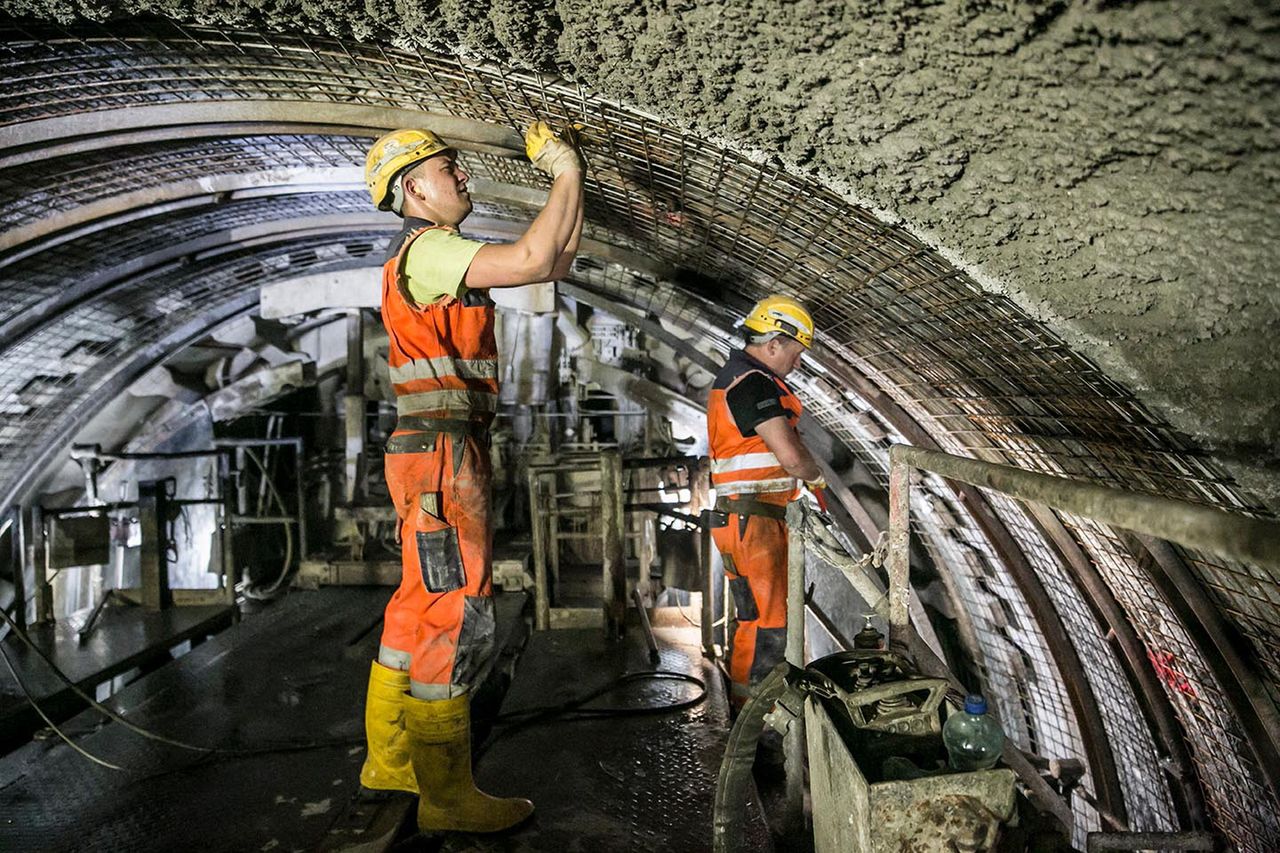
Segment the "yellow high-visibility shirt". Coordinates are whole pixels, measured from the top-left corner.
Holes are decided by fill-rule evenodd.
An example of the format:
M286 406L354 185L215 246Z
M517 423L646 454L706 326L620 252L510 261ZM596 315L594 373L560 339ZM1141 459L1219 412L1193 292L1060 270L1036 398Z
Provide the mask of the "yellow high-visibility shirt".
M468 290L463 282L467 271L476 253L485 243L465 238L455 232L441 229L432 229L418 236L410 246L404 265L410 294L419 305L431 304L446 294L461 300Z

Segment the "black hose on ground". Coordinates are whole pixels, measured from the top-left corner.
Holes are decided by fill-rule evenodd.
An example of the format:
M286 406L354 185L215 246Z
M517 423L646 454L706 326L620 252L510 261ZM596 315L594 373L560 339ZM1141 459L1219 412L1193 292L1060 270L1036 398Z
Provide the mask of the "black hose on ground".
M687 673L663 670L652 670L625 673L604 685L572 700L556 705L507 712L481 722L504 727L492 733L477 750L475 757L477 761L498 740L524 728L553 720L568 720L651 715L668 713L693 707L706 699L706 685L701 679ZM666 704L619 708L587 708L583 706L604 695L626 685L648 680L662 680L689 683L699 688L697 693L686 699Z
M754 694L739 714L732 728L718 775L713 812L713 853L732 853L743 850L743 831L746 824L745 808L749 798L757 744L764 727L764 717L787 690L787 678L793 667L783 662L777 666L754 689Z

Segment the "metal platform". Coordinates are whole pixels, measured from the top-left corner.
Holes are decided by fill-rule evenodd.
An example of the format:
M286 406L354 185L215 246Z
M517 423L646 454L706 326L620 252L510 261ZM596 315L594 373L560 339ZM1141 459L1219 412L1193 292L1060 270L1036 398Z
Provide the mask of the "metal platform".
M355 790L362 749L362 704L369 661L378 640L381 613L390 592L382 589L344 589L292 594L260 614L247 619L122 691L108 703L135 723L191 743L242 752L206 755L146 740L89 710L65 726L83 748L126 769L123 773L93 765L59 741L31 743L0 761L0 849L32 851L169 851L180 850L229 851L311 849L324 837L334 816Z
M230 625L233 611L227 606L184 606L155 611L133 606L106 607L83 643L79 641L76 629L68 622L31 626L27 634L79 688L92 695L96 686L134 668L156 666L170 660L170 650L188 640L199 640ZM35 653L12 637L6 642L5 652L26 687L50 716L57 720L85 706ZM0 752L15 747L44 725L5 666L0 669Z
M724 693L715 669L701 659L696 628L657 627L662 668L695 674L708 683L707 701L683 712L654 716L551 721L496 735L475 765L478 780L490 793L528 795L539 808L531 822L504 837L413 837L411 800L383 808L359 828L350 819L363 755L362 705L369 661L375 650L388 589L347 588L295 592L124 689L108 702L133 722L174 738L231 751L206 755L146 740L90 710L64 726L82 748L126 768L123 773L94 765L59 741L31 742L0 760L0 849L30 851L248 851L332 849L385 849L400 827L395 849L543 851L708 850L715 778L728 728ZM529 641L502 709L509 712L564 702L629 671L649 668L644 641L635 629L623 643L607 644L595 629L535 633ZM694 685L648 682L602 698L594 707L666 703L690 695ZM500 642L509 649L523 640L525 595L498 595ZM750 835L768 850L767 830L757 816ZM395 818L398 814L411 817L406 829Z
M699 629L688 625L654 627L661 656L656 668L695 675L707 684L706 700L681 712L655 715L580 719L554 719L507 733L498 725L475 768L479 785L491 794L528 796L538 809L530 822L498 841L458 835L448 838L440 849L454 853L466 850L548 851L710 851L715 782L729 730L727 698L717 669L701 656ZM533 633L502 709L504 714L563 703L586 694L625 673L652 670L640 629L633 626L620 643L608 643L598 629L566 629ZM634 708L679 701L697 693L696 685L670 681L639 683L602 697L587 707ZM755 851L772 849L760 807L748 809L752 819L746 835Z

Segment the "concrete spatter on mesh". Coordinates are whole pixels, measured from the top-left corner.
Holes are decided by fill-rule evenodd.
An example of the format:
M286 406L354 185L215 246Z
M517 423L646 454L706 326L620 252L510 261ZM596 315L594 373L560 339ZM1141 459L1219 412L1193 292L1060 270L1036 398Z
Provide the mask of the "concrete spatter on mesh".
M693 0L662 5L624 0L441 0L437 3L349 0L276 3L139 0L128 8L201 23L263 25L457 53L568 76L606 96L781 160L793 169L893 215L989 288L1006 294L1129 387L1175 426L1220 454L1221 461L1274 507L1280 503L1280 478L1263 470L1280 445L1280 366L1280 304L1270 295L1268 271L1280 265L1280 217L1276 217L1280 103L1273 46L1277 11L1245 2L1096 9L1055 2L946 4ZM4 11L69 21L81 16L103 21L118 12L99 0L4 0Z

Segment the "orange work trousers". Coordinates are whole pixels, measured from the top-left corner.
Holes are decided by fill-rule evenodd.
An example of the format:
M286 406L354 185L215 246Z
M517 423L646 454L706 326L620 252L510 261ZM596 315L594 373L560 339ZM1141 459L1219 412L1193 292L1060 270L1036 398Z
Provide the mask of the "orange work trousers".
M481 679L491 663L494 647L494 618L491 577L492 533L490 522L491 465L486 445L472 436L456 437L438 433L431 451L385 454L385 476L399 520L402 557L402 580L386 608L380 660L407 658L411 682L442 687L443 696L455 695ZM397 431L395 435L412 435L410 431Z
M750 698L752 688L785 658L786 635L787 559L787 528L783 520L751 515L729 514L727 526L712 529L712 536L724 564L726 579L733 597L736 611L736 625L730 645L731 700L739 708Z

